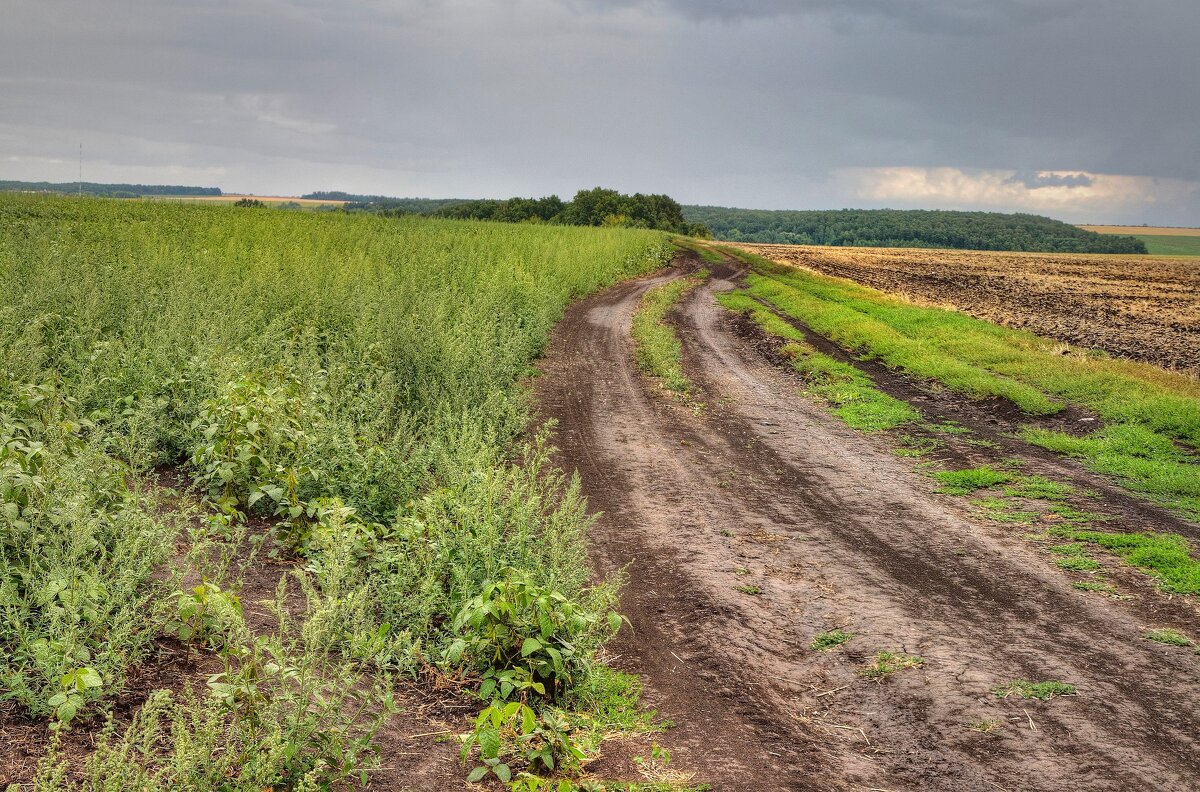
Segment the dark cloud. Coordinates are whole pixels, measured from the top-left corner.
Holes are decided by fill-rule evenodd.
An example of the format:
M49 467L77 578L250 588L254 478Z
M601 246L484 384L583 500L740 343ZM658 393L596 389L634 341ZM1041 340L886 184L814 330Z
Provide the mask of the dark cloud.
M83 140L87 170L96 180L193 181L264 193L330 188L389 194L478 195L565 193L590 185L670 192L687 201L773 207L818 207L868 203L911 184L916 205L973 201L994 208L1038 207L1065 187L1071 201L1051 208L1071 220L1196 223L1200 214L1195 130L1200 128L1200 5L1193 0L1160 0L1138 5L1112 0L691 0L465 0L453 3L410 0L6 0L0 27L0 178L74 178L73 152ZM1084 184L1102 173L1131 178Z
M1035 189L1053 187L1092 187L1095 183L1095 179L1087 174L1081 173L1067 173L1027 172L1016 173L1008 179L1006 183L1015 184L1020 184L1029 189Z

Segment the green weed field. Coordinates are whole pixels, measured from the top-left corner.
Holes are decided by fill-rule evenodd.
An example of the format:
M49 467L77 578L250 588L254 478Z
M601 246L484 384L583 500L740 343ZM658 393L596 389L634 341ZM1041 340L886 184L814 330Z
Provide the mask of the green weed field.
M536 439L520 441L530 415L523 380L570 299L662 264L670 249L658 232L310 214L217 206L0 196L0 597L0 694L14 717L51 720L59 729L87 725L122 691L132 666L153 662L160 635L219 658L223 671L184 694L155 693L131 728L105 732L88 771L93 789L320 789L368 765L370 737L389 709L385 672L411 675L429 667L465 680L498 702L476 730L483 773L513 774L496 756L496 734L525 733L528 770L547 769L545 757L573 761L553 708L570 706L575 690L595 689L593 651L618 628L613 585L589 588L583 535L587 520L575 486L549 468L546 449ZM249 626L239 598L249 558L270 553L295 560L270 630ZM40 789L71 788L65 764L49 758L37 783ZM179 470L197 496L164 494L153 473Z

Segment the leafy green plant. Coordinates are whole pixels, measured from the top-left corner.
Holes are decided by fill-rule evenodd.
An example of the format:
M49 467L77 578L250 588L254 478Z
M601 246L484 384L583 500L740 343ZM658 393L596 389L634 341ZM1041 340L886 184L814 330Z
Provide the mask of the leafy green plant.
M100 674L93 669L85 666L73 669L61 678L61 691L50 698L46 703L54 709L54 715L58 723L63 726L68 726L88 700L97 696L103 684Z
M305 409L300 383L293 378L280 385L270 385L253 376L224 384L216 397L204 401L191 427L196 439L190 460L196 471L196 481L223 511L234 512L241 508L251 508L264 499L271 504L273 513L295 520L303 517L304 505L299 495L300 486L313 477L313 472L304 462L310 441L303 424Z
M189 591L179 592L175 599L174 617L165 627L185 644L202 643L213 649L221 649L237 637L244 628L240 600L234 593L224 591L211 581L204 581Z
M532 693L555 700L568 688L586 659L578 650L579 639L602 630L612 635L621 627L622 617L613 611L603 616L588 611L559 592L536 584L528 575L509 568L501 581L486 584L480 594L468 601L453 621L452 628L459 637L446 649L445 660L453 665L467 660L483 671L479 694L486 700L498 694L504 701L515 693L523 697Z
M515 774L504 757L506 753L514 753L523 763L530 774L536 775L562 769L564 764L577 764L585 756L571 739L568 724L561 716L548 709L540 713L520 701L504 702L497 700L483 710L477 718L474 730L465 737L461 755L465 762L476 746L480 763L469 773L467 781L477 782L490 775L508 784Z

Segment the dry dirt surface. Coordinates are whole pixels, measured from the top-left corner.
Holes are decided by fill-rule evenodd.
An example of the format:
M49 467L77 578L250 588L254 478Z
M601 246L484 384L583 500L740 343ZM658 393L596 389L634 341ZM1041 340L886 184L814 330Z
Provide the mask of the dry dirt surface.
M882 290L956 308L977 317L1125 357L1200 375L1200 268L1195 261L1176 257L1013 253L948 250L851 248L778 245L739 245L769 259L852 280Z
M893 453L884 440L855 433L799 394L799 382L771 363L762 343L715 304L713 292L733 287L738 272L721 266L677 308L674 316L701 411L667 395L635 369L629 324L641 297L650 286L680 275L674 270L624 284L575 304L556 330L535 387L543 417L556 419L560 464L580 472L590 507L600 513L592 534L594 563L602 574L625 567L629 580L621 605L634 627L616 640L617 665L644 675L648 704L679 725L660 737L678 766L719 790L1149 790L1194 788L1200 769L1198 656L1143 640L1144 630L1166 618L1188 630L1200 621L1193 601L1170 600L1145 584L1131 599L1114 600L1081 592L1013 527L979 522L958 499L935 494L931 481ZM1043 702L995 696L993 688L1015 679L1060 680L1077 685L1079 694ZM926 663L873 682L858 673L879 650L918 654ZM1196 527L1113 496L1114 511L1139 525L1196 534ZM931 399L921 409L942 410L999 437L1001 419ZM809 648L815 634L837 628L856 635L849 643L824 653ZM1071 465L1030 452L1031 472ZM995 722L991 734L968 727L982 721ZM1075 470L1069 481L1088 483L1088 474Z

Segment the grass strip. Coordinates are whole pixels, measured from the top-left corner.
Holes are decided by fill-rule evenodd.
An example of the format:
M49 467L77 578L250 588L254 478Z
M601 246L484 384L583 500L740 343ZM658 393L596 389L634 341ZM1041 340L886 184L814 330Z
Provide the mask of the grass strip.
M870 432L890 429L921 419L920 413L908 404L879 390L868 376L852 365L837 360L817 350L805 341L804 334L744 292L739 291L718 295L718 302L731 311L747 312L762 331L785 342L779 351L807 382L809 391L821 397L834 406L833 413L852 428Z
M663 387L671 391L685 395L691 391L692 384L682 369L682 346L674 329L666 320L667 315L682 297L698 285L707 272L703 271L692 276L677 279L651 289L645 294L632 322L632 334L636 349L636 357L640 370L659 379Z

